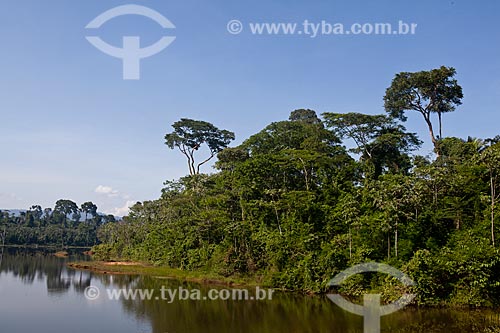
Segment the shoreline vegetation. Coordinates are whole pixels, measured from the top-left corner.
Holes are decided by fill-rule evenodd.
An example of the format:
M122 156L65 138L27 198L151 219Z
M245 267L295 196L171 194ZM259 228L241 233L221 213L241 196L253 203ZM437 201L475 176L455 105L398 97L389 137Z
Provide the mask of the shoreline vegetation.
M80 250L78 249L85 250L89 250L92 248L88 246L66 246L62 247L58 245L47 245L25 244L22 245L18 244L7 244L1 245L0 243L0 248L4 247L5 248L15 248L36 249L44 249L51 250L49 249L58 250Z
M124 275L140 275L157 277L158 278L173 279L181 281L194 282L207 285L215 285L233 287L251 287L255 286L268 287L260 284L255 280L250 278L245 278L225 277L208 272L198 271L188 271L172 268L156 266L147 263L126 261L86 261L82 262L71 262L67 263L68 267L73 269L91 271L99 274Z
M87 262L70 262L66 264L70 269L89 271L99 274L112 275L134 275L149 276L161 279L171 279L186 282L194 282L202 285L223 286L233 288L249 288L257 286L267 288L272 288L282 292L300 294L310 296L324 296L328 292L309 292L305 293L300 291L283 289L272 287L274 286L259 283L255 278L245 277L236 278L234 277L224 277L210 272L200 271L187 271L173 268L154 266L150 264L142 262L120 261L89 261ZM485 306L480 306L472 307L469 305L445 302L430 304L418 304L412 303L407 306L409 308L425 308L430 309L434 308L471 310L488 309L492 310L497 307ZM343 289L341 293L344 297L354 302L362 302L362 297L361 293L353 294ZM382 298L383 305L389 303L400 297L403 291L399 290L398 295L390 295L393 297L389 297ZM379 289L373 290L365 290L364 293L380 293Z

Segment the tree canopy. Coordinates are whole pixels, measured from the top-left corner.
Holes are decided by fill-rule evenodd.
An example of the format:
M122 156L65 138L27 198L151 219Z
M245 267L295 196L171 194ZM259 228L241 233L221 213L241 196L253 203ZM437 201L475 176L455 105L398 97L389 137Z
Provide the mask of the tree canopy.
M75 202L66 199L62 199L57 201L53 209L49 207L43 208L39 205L32 205L28 210L20 212L16 214L5 210L0 212L0 225L4 225L6 232L5 242L9 245L24 245L57 246L61 247L74 246L90 247L98 243L97 235L98 229L107 223L116 221L115 217L111 215L104 216L98 213L97 205L89 201L82 204L80 208ZM81 214L85 214L85 221L80 221Z
M174 131L165 135L165 144L171 149L177 148L187 158L189 171L190 175L195 175L200 173L200 167L216 156L218 152L227 147L230 142L235 139L234 133L227 130L220 130L211 123L204 121L183 118L179 121L175 122L172 126ZM207 145L209 152L209 156L200 162L196 164L195 154L203 145Z
M442 67L428 71L422 71L413 73L407 72L402 72L396 75L386 93L384 97L385 107L388 114L393 117L406 121L405 111L417 111L422 115L428 127L432 143L433 143L437 154L439 155L438 145L437 140L443 138L442 131L442 114L454 111L457 106L461 105L463 96L462 88L454 77L456 73L455 68L442 66ZM437 114L439 131L436 138L435 129L431 117L432 114Z

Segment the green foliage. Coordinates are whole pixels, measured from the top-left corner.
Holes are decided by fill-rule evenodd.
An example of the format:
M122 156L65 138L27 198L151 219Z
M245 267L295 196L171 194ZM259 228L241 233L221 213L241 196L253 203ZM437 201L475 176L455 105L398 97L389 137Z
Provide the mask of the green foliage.
M310 109L294 110L287 121L274 122L235 147L226 147L235 136L230 132L218 130L209 123L185 119L174 124L174 132L166 136L167 145L188 155L190 175L175 181L167 181L159 199L136 204L123 222L105 224L98 229L98 237L103 244L94 247L98 258L142 260L158 265L231 277L246 277L279 288L309 292L324 292L331 278L349 266L368 261L386 262L409 273L416 283L417 304L449 304L479 306L491 306L500 304L500 256L493 242L498 196L497 139L486 140L432 137L439 155L435 160L410 154L422 144L416 134L408 132L399 122L407 110L415 110L423 114L431 127L430 114L449 112L461 103L462 91L454 79L455 69L444 67L427 72L397 74L385 97L387 115L324 113L324 122ZM381 292L385 301L391 301L408 291L392 278L377 274L355 277L342 287L342 291L355 297L368 290ZM200 174L194 163L193 153L206 142L212 155L218 153L217 172L210 175ZM348 140L354 140L356 148L347 151Z
M428 71L414 72L416 73L403 72L396 75L391 86L387 90L384 98L385 104L385 108L392 117L403 118L403 112L407 110L426 111L437 113L449 112L454 111L456 106L461 104L461 99L463 95L462 89L454 78L456 72L455 68L442 66L439 68Z
M200 173L200 167L211 159L224 148L227 147L230 142L235 139L234 133L226 130L221 130L210 123L202 121L183 118L179 121L175 122L172 126L175 130L171 133L165 135L165 143L171 150L176 148L187 157L190 175L195 175ZM204 143L208 148L210 156L201 162L196 164L195 159L195 152L199 150Z
M306 109L298 109L293 111L292 111L289 118L290 121L297 121L304 122L310 124L321 124L321 121L314 110Z
M348 113L344 114L334 113L324 113L325 121L326 125L340 138L353 140L357 147L351 150L355 153L360 154L366 177L371 178L376 178L385 172L396 173L405 173L411 168L411 162L408 153L418 148L421 144L421 142L414 133L407 133L405 128L393 119L384 115L369 115L358 113Z
M97 235L99 226L106 222L110 222L115 220L114 216L102 217L97 214L97 206L91 202L85 202L80 209L77 204L70 200L58 200L55 205L54 209L48 208L43 209L40 205L32 205L26 212L22 212L18 215L10 214L10 211L0 211L0 227L4 227L6 232L5 243L8 245L25 245L58 246L62 247L73 246L89 247L98 244ZM85 221L80 221L81 213L85 214ZM0 233L3 232L3 228L1 228Z
M422 115L429 129L432 142L439 156L438 140L443 138L442 131L442 114L454 111L457 105L461 105L463 94L461 87L454 78L456 72L454 68L442 66L440 68L427 71L422 71L413 73L403 72L396 75L386 93L384 99L386 112L392 117L406 121L405 111L417 111ZM431 114L438 114L439 126L438 139L434 132L434 126L431 119Z
M435 252L424 250L417 251L413 257L406 266L407 271L416 283L415 290L419 304L437 304L445 302L457 305L484 306L498 306L500 299L500 254L498 250L485 243L483 238L477 236L472 230L457 233L450 241L449 245Z

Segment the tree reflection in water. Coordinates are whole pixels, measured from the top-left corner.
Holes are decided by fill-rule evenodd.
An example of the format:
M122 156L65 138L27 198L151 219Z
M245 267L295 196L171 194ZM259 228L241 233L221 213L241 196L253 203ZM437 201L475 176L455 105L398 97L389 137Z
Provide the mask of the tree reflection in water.
M106 295L105 289L151 289L159 291L162 286L176 290L180 287L185 289L196 288L201 290L202 295L207 295L209 289L213 287L167 279L126 275L104 275L69 269L65 265L68 260L83 260L84 256L73 256L69 259L55 257L52 251L37 250L31 251L16 249L6 249L0 268L0 282L4 275L10 274L28 286L36 282L47 287L48 297L62 297L71 301L81 302L81 310L88 304L95 307L96 311L120 311L125 318L129 318L138 323L146 323L152 331L147 333L231 333L235 332L292 333L329 333L362 332L362 318L343 311L337 307L325 297L316 297L285 293L276 293L271 301L237 301L177 300L171 303L160 300L112 300L86 301L83 295L85 288L92 284L101 287L101 297ZM499 315L492 311L465 311L446 309L420 309L410 308L382 318L382 331L398 333L414 332L418 333L481 332L500 332ZM96 325L112 330L118 324L102 318ZM131 326L127 332L137 333ZM81 299L74 294L80 294Z
M66 268L67 258L59 258L53 255L54 251L47 249L36 249L6 248L0 268L0 275L10 273L21 281L26 284L33 284L34 280L45 281L49 295L56 295L68 292L72 286L78 293L83 293L86 287L91 285L92 276L92 272L79 272ZM79 255L77 251L72 251L75 253L71 260L85 260L84 255Z

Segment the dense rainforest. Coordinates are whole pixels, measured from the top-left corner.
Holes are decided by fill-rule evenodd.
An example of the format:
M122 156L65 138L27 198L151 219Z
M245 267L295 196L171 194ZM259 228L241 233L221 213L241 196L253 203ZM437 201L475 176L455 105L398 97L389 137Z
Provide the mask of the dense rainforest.
M99 227L108 222L116 222L116 218L112 215L102 215L98 213L98 208L93 202L85 202L79 207L74 201L62 199L56 202L54 208L43 208L39 205L33 205L28 210L15 213L6 210L0 211L0 244L11 245L34 246L54 246L63 248L71 246L76 247L89 247L98 244L98 233Z
M228 277L249 276L261 284L291 290L310 292L325 292L328 281L342 270L354 264L371 261L386 262L408 273L415 281L416 303L428 305L449 304L479 306L492 306L500 304L500 256L495 238L497 232L500 164L500 138L443 137L443 122L447 113L455 111L462 104L463 92L455 77L455 69L445 66L427 71L397 73L383 98L385 113L379 114L315 112L306 108L291 112L289 119L272 123L237 146L228 147L235 134L200 120L182 119L173 124L173 131L165 136L165 143L169 148L179 150L186 158L190 175L177 180L167 181L159 199L136 204L123 222L104 224L99 231L100 245L93 247L97 258L139 260L180 269L205 271ZM409 112L420 117L429 130L422 138L404 127ZM344 286L344 292L359 295L370 279L362 277ZM429 138L434 150L432 156L419 156L422 140ZM202 174L199 167L216 157L216 173ZM390 280L383 291L386 300L398 292L398 285Z

